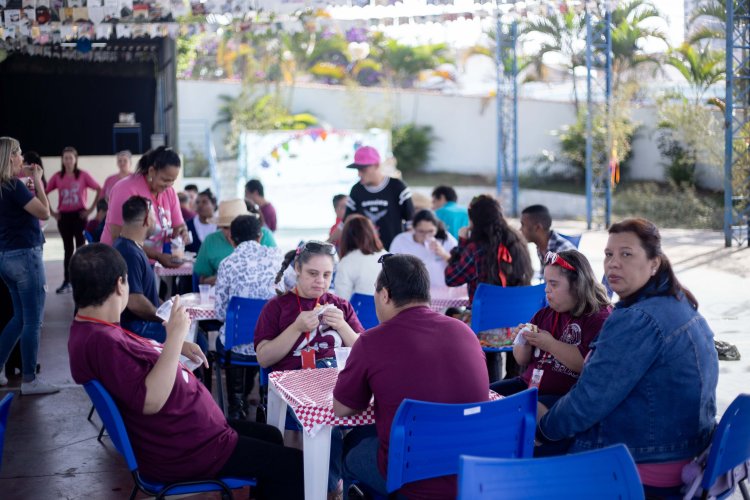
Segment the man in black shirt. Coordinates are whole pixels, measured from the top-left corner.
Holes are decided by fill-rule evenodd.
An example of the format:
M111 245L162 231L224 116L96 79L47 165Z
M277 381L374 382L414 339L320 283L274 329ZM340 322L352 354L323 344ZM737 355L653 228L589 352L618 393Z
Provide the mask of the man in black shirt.
M347 204L346 216L355 213L363 214L370 219L379 231L380 238L385 248L389 248L392 241L396 235L404 231L404 224L410 222L414 214L411 190L400 180L386 176L381 169L381 160L378 152L374 147L364 146L356 150L354 157L354 162L346 167L357 169L360 180L351 190Z

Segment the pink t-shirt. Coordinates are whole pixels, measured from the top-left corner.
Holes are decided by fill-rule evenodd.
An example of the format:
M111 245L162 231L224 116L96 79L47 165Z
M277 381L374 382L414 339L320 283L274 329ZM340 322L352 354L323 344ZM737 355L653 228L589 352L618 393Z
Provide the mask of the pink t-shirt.
M255 349L263 340L272 340L278 336L295 321L300 312L300 303L302 311L311 311L315 306L316 300L300 297L298 305L296 294L291 292L272 299L264 306L257 322L254 337ZM316 351L316 359L335 358L334 348L343 346L342 339L338 332L325 325L320 325L310 336L309 346ZM333 304L343 311L345 320L355 332L360 333L364 331L350 303L344 299L329 293L325 293L317 300L321 305ZM303 332L299 337L295 346L285 357L270 367L272 371L301 369L301 350L309 345Z
M61 176L60 172L56 172L50 179L46 188L46 194L58 188L59 194L58 205L57 212L75 212L88 208L87 203L87 189L90 188L95 190L100 189L100 185L84 170L79 170L79 175L76 179L74 175L69 175Z
M178 364L174 385L166 402L158 413L151 415L143 414L146 391L145 379L158 360L162 345L154 341L135 339L114 326L73 320L68 345L71 373L76 383L82 384L97 379L112 396L122 415L141 473L147 478L168 482L212 478L216 476L235 449L238 439L237 433L229 426L223 414L204 385L188 370Z
M475 333L462 322L433 311L429 307L421 306L404 310L395 317L363 333L353 346L345 368L340 372L333 394L335 399L348 407L359 410L366 409L373 394L375 399L375 417L379 446L377 457L379 470L386 476L389 441L392 422L399 405L405 398L442 403L463 403L488 401L488 374L484 354ZM407 484L399 492L410 498L455 498L457 491L456 476L447 476Z
M111 192L104 230L100 241L111 246L113 242L111 235L110 224L123 226L122 207L131 196L141 196L151 200L156 222L156 233L147 240L144 245L161 250L165 237L171 237L171 229L184 224L176 192L171 186L154 197L151 192L144 176L139 174L133 174L119 181Z
M109 200L111 193L112 189L115 185L121 178L118 173L110 176L106 178L102 188L103 196L106 200Z
M568 313L557 314L552 308L547 306L538 311L530 321L540 329L550 332L555 339L578 347L581 356L585 359L590 350L590 344L599 333L603 324L610 314L611 310L609 306L603 307L594 314L575 318ZM578 380L580 374L572 371L546 352L533 349L531 360L521 377L528 384L531 379L534 369L538 368L544 370L538 394L546 394L562 395L566 394ZM556 315L558 324L554 324Z

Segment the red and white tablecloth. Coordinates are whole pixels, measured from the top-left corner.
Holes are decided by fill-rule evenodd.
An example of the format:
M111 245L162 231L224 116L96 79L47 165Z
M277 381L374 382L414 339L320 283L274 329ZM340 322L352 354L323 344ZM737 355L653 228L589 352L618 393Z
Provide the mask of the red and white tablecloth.
M317 368L319 369L295 370L274 372L269 375L269 381L292 409L302 425L304 432L313 437L325 425L360 426L374 424L375 420L373 402L364 412L348 417L336 417L333 411L333 390L337 380L338 372L337 368ZM490 399L494 400L501 397L490 390Z
M190 293L181 295L181 300L191 320L210 320L217 319L214 306L215 302L212 295L208 304L201 304L199 294L195 293Z
M441 312L448 308L455 307L457 308L462 307L467 307L471 304L467 296L462 298L432 298L430 306L434 311Z
M282 397L292 409L302 425L305 432L313 436L325 425L363 426L375 423L374 411L372 403L365 411L350 417L336 417L333 411L333 391L339 371L335 368L319 368L315 369L282 371L274 372L269 375L269 383L273 384Z
M192 276L194 263L191 261L185 262L180 266L176 268L167 268L157 262L154 267L154 270L157 276L163 277L172 276Z

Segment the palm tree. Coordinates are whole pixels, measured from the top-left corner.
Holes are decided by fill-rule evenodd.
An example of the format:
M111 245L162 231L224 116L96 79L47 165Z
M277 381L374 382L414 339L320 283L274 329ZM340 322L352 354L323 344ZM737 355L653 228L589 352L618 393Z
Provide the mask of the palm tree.
M643 43L649 39L658 39L666 42L666 34L660 29L649 26L650 22L655 19L661 18L661 14L649 0L631 0L619 5L611 14L611 22L613 88L615 91L619 88L623 78L627 73L644 64L650 63L655 65L659 63L658 57L643 52Z
M696 104L700 103L710 86L725 79L725 58L723 52L712 50L707 46L701 48L685 43L679 47L671 49L668 53L665 62L679 71L694 91Z
M691 44L698 44L706 41L717 40L724 40L726 37L726 0L703 0L695 9L692 13L688 21L688 26L691 32L688 41ZM735 2L735 11L737 8L737 2Z
M520 31L521 36L527 38L540 38L541 47L533 57L533 62L538 69L544 64L543 59L546 54L557 54L562 60L568 74L572 77L574 101L577 113L580 107L577 84L575 76L575 68L585 64L585 47L581 45L580 41L585 39L585 18L583 13L571 8L555 9L550 15L536 17L525 22Z

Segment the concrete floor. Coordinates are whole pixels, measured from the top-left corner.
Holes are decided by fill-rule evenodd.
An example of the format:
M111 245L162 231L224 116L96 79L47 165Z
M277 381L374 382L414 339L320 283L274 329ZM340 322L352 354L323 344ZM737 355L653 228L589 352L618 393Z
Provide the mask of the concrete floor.
M73 314L73 303L71 294L57 295L53 292L62 281L62 245L57 235L50 235L44 252L49 292L47 296L39 358L44 378L62 387L62 391L54 395L17 397L12 402L0 475L0 498L7 500L25 499L127 499L133 484L123 460L106 437L101 445L96 439L100 424L96 416L92 424L85 419L91 405L82 388L73 382L69 371L67 351L68 328ZM696 295L701 304L700 308L718 338L736 344L742 355L742 361L721 362L717 401L720 415L740 392L750 393L750 336L747 331L750 320L750 247L723 249L723 239L719 233L702 231L664 230L663 235L665 251L676 268L678 276ZM593 230L584 234L580 248L590 259L597 274L601 275L606 232ZM559 230L567 233L582 232L581 223L558 223ZM0 388L0 398L7 391L19 391L20 378L11 378L9 387Z
M17 393L12 402L0 472L0 498L5 500L100 499L128 499L133 486L133 481L124 460L106 436L101 443L96 440L101 423L95 413L91 423L86 419L92 404L81 386L74 383L69 368L67 350L69 326L73 316L73 294L56 295L54 291L62 281L62 245L57 235L48 235L49 240L45 248L45 265L49 292L46 299L43 328L38 359L41 364L41 376L62 388L59 393L41 396L20 396L20 377L10 379L9 386L2 388L0 398L7 390ZM207 494L188 498L219 498L219 496ZM149 498L143 494L139 494L138 498Z

